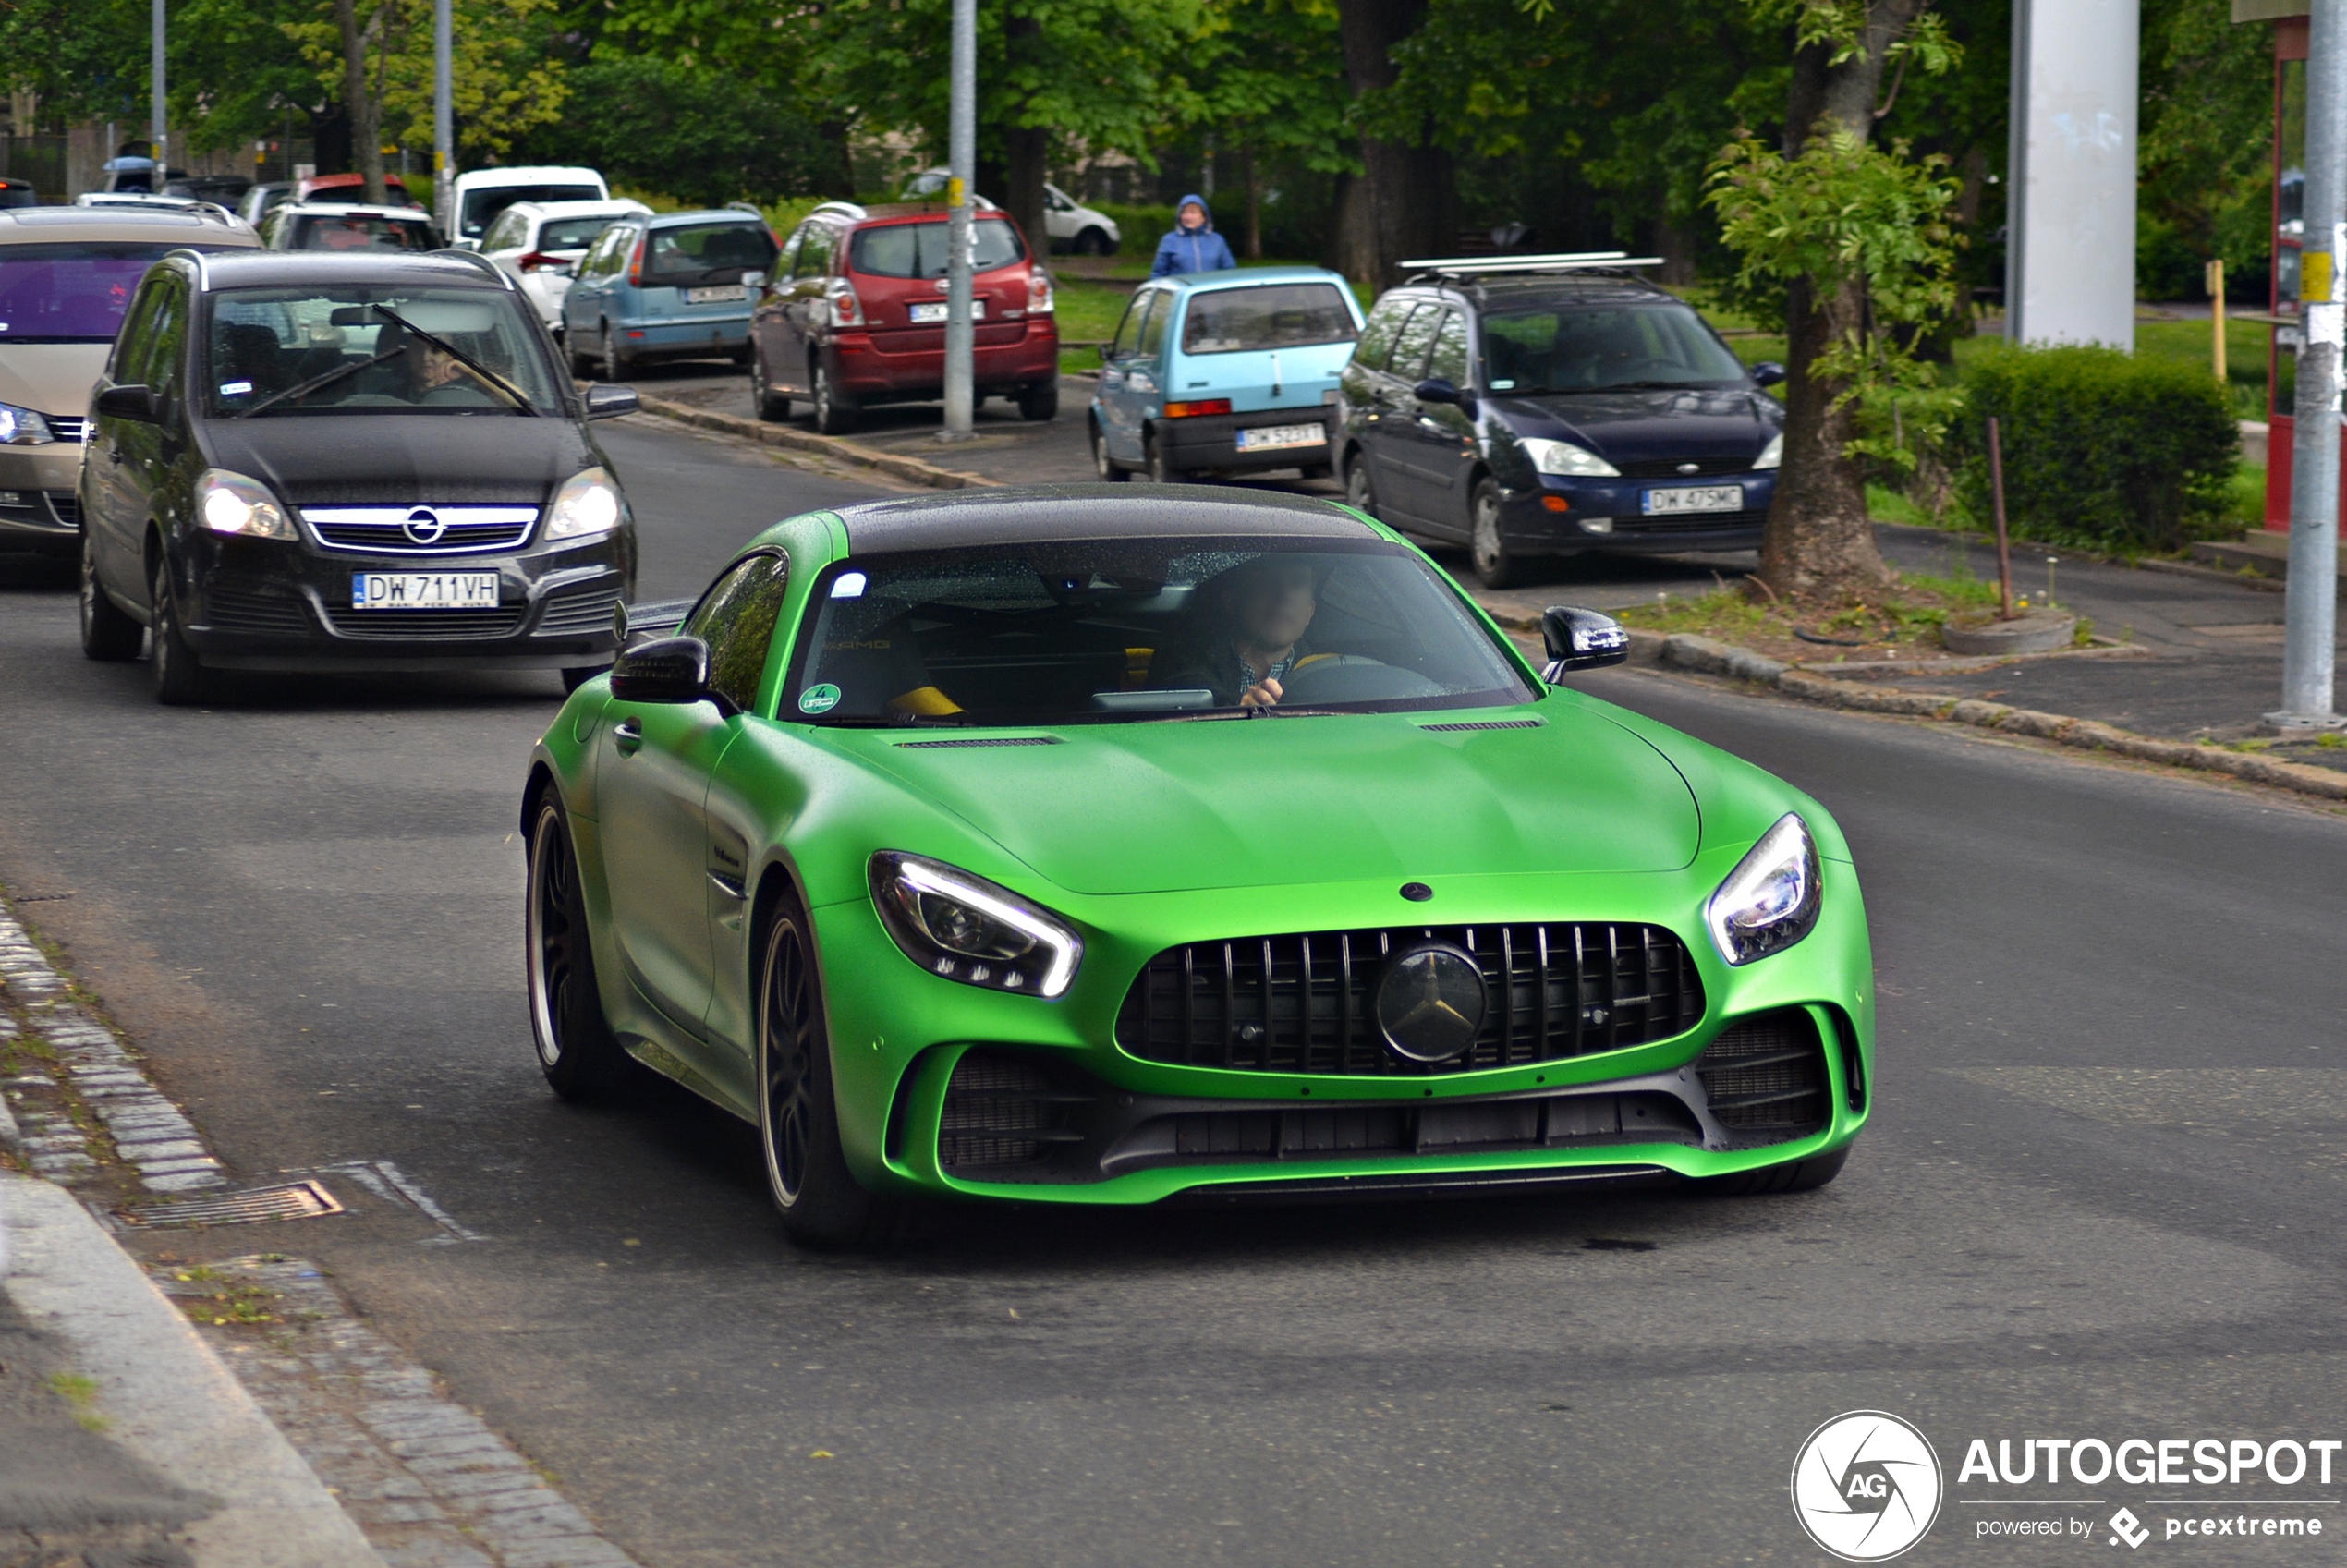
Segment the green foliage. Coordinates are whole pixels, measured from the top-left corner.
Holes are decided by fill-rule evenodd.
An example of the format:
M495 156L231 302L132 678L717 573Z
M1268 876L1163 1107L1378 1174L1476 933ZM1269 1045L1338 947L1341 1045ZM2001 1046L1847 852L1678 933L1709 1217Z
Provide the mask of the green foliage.
M843 162L838 145L790 102L716 70L649 55L619 55L592 60L567 74L574 102L559 122L529 140L520 160L589 164L617 183L657 189L689 206L716 206L738 198L763 202L836 190Z
M2016 536L2129 553L2178 550L2197 533L2225 527L2222 517L2238 457L2238 432L2224 393L2204 371L2099 347L2011 349L1981 357L1969 369L1958 488L1969 511L1979 519L1990 517L1985 420L1999 417L2009 525Z
M2270 26L2234 26L2226 0L2146 0L2143 10L2136 282L2146 298L2195 300L2205 298L2201 264L2219 255L2228 262L2230 296L2262 308L2267 298L2270 249L2274 70Z
M542 50L542 23L553 9L553 0L455 0L452 98L462 133L458 163L507 153L517 135L558 117L568 90ZM359 6L359 22L370 43L368 75L382 103L382 132L385 143L430 148L434 134L433 0L383 0ZM340 35L330 6L294 8L295 18L278 24L314 69L317 87L330 96L340 90L344 70Z

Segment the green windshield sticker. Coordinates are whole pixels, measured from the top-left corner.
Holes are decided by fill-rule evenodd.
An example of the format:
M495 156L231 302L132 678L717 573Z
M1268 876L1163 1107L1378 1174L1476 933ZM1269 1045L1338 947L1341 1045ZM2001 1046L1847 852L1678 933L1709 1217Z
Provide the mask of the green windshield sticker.
M836 705L841 698L840 688L835 684L822 683L808 687L798 699L798 707L802 712L812 715L823 713Z

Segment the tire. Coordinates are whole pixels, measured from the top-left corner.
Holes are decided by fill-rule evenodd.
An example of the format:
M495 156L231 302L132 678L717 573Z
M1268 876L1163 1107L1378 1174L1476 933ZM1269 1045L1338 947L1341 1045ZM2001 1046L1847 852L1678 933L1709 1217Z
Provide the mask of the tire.
M1300 478L1307 481L1320 481L1332 478L1334 472L1332 464L1307 465L1300 469Z
M618 383L626 380L631 366L608 322L602 324L601 334L602 344L595 372L597 378L606 383Z
M582 685L611 669L609 664L562 668L559 672L565 695L576 692Z
M1498 485L1488 477L1477 482L1470 504L1470 552L1473 567L1484 587L1497 590L1520 584L1526 576L1522 558L1509 548L1501 526L1501 497Z
M764 932L756 988L760 1143L770 1192L785 1231L799 1245L828 1248L852 1246L882 1228L890 1206L877 1199L853 1177L841 1149L829 1038L820 976L806 915L794 898L786 898Z
M551 787L541 799L529 845L526 889L526 976L533 1044L541 1071L557 1096L575 1100L598 1098L622 1086L633 1065L608 1027L598 991L574 844L562 805Z
M768 422L780 422L789 419L791 408L789 396L773 392L766 371L762 353L753 350L750 364L751 396L756 418Z
M209 695L213 682L191 648L188 645L178 621L178 613L171 589L167 564L159 551L151 576L152 613L152 667L156 701L165 706L182 706L201 701Z
M826 435L842 435L852 432L856 424L857 411L855 403L839 397L827 367L818 358L810 367L810 398L816 431Z
M1027 384L1018 390L1015 400L1022 419L1030 422L1044 422L1055 419L1059 406L1059 388L1057 379L1053 378Z
M1356 509L1375 517L1379 516L1374 482L1369 470L1369 459L1365 452L1356 451L1346 462L1344 472L1346 503Z
M1104 256L1111 253L1112 249L1105 231L1095 225L1089 225L1076 235L1073 248L1076 254L1086 256Z
M1814 1190L1831 1183L1842 1172L1850 1152L1850 1145L1830 1152L1732 1175L1697 1180L1688 1185L1705 1196L1731 1197L1787 1194Z
M81 542L79 570L79 624L81 646L86 657L95 661L122 662L136 659L142 648L146 629L113 602L97 577L91 538L85 531Z
M1144 455L1145 469L1150 481L1160 484L1174 484L1183 482L1182 472L1169 467L1162 448L1152 432L1144 437Z
M585 381L590 381L596 378L596 367L591 358L576 350L570 344L565 332L561 341L566 356L567 363L575 379Z
M1127 482L1131 474L1108 454L1104 433L1096 419L1090 424L1090 445L1097 479L1102 482Z

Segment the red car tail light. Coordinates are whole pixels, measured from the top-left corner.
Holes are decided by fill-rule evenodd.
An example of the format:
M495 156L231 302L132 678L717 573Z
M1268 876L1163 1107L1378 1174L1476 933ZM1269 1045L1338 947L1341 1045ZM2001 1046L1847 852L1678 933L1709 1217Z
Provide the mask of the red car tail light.
M844 278L833 278L828 286L827 295L830 310L830 324L837 329L865 325L861 302L851 283Z
M573 265L571 260L541 252L527 252L519 258L517 264L520 271L527 273L543 271L551 271L567 273Z
M1163 407L1163 417L1174 419L1206 416L1226 415L1232 412L1232 400L1225 398L1166 403Z
M1028 310L1030 314L1053 313L1055 310L1052 279L1044 270L1039 267L1029 273L1028 297Z
M649 237L648 231L640 231L628 263L628 280L631 286L640 288L643 285L643 267Z

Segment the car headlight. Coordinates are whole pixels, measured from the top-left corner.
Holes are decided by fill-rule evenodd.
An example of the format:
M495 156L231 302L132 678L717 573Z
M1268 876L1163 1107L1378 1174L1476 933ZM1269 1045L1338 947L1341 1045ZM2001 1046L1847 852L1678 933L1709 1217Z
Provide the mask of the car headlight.
M1061 919L998 885L943 863L897 852L883 851L871 857L869 875L876 906L893 938L911 959L940 977L991 989L1056 998L1066 992L1082 957L1082 939Z
M1619 469L1594 453L1566 441L1525 437L1522 443L1538 472L1549 474L1579 477L1618 477Z
M544 538L549 541L587 537L608 532L617 528L625 514L626 503L614 479L599 466L584 470L565 481L557 491L549 510Z
M1752 466L1755 470L1765 470L1781 468L1782 460L1783 435L1780 432L1772 436Z
M194 497L197 516L204 529L216 533L292 541L299 537L285 509L265 485L249 477L227 470L206 469L195 483Z
M1798 815L1787 813L1767 832L1716 890L1705 906L1705 919L1718 949L1727 963L1734 966L1776 953L1801 941L1814 928L1821 908L1820 866L1810 834Z
M0 445L35 445L52 444L55 439L45 417L38 411L0 403Z

